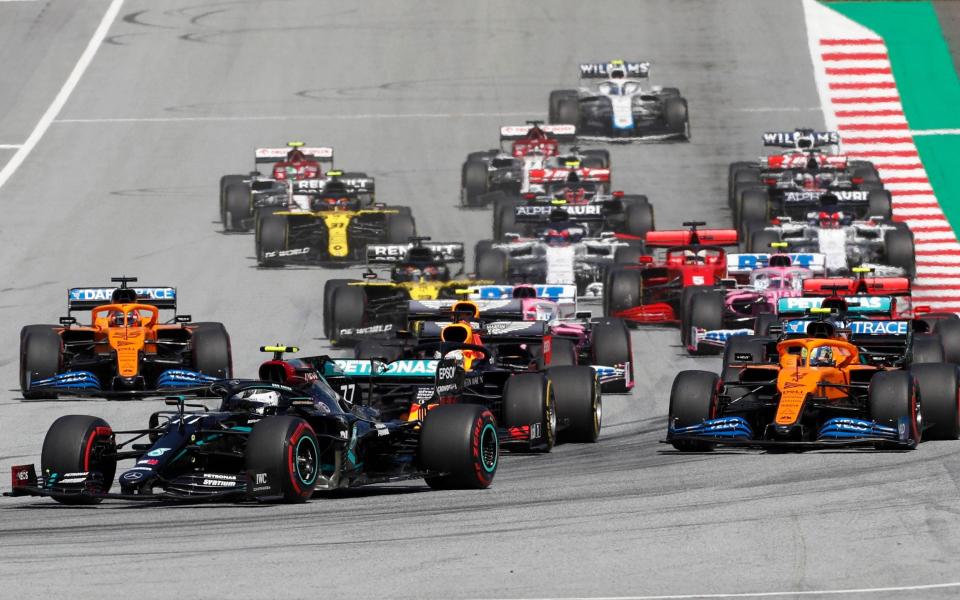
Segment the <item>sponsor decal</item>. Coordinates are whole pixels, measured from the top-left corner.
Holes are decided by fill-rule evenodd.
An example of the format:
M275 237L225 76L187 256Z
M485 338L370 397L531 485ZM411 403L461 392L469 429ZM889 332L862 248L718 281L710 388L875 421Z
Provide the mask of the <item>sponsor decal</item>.
M542 434L541 423L539 422L531 424L529 429L530 433L530 439L533 440L541 438Z
M646 77L649 71L649 62L636 62L612 61L608 63L585 63L579 65L581 77L589 78L604 77L608 75L611 70L622 70L629 77Z
M389 435L389 430L385 424L381 423L375 423L375 427L378 435L380 437Z
M214 487L231 487L237 485L235 480L228 481L226 480L205 478L202 483L203 486Z
M602 215L602 206L598 204L585 204L583 205L564 205L563 210L570 216ZM531 205L529 206L520 206L516 207L515 212L517 216L549 216L556 207L550 206Z
M113 292L117 288L71 288L68 293L70 301L111 301ZM150 288L133 288L140 299L161 300L176 300L176 292L174 288L168 287L152 287Z
M854 321L849 323L849 327L852 333L856 335L887 335L904 336L908 334L909 330L909 323L906 321Z
M276 258L297 256L309 254L312 248L308 247L286 250L270 251L264 252L264 258Z
M136 463L139 465L157 465L160 461L156 459L142 459L144 460L140 460Z
M755 254L740 254L728 255L728 259L734 257L736 261L734 268L738 270L752 270L766 267L769 263L770 253L757 253ZM823 260L822 255L813 253L791 253L787 255L790 257L792 267L811 268L823 264Z
M439 360L400 360L386 365L377 374L383 376L434 376ZM335 365L347 376L362 376L371 374L371 362L367 360L334 360Z
M127 472L123 474L123 479L127 480L134 481L138 480L144 477L144 473L138 471L132 470Z
M19 481L26 481L29 477L29 471L26 469L21 469L16 471L16 479Z
M798 132L794 131L792 132L766 132L762 134L763 144L768 145L780 146L783 145L795 145ZM835 131L825 131L821 132L812 132L812 137L815 145L818 146L840 143L840 135Z
M340 337L356 335L366 335L380 333L387 333L393 331L393 324L382 324L378 325L374 325L360 328L344 328L339 330Z
M254 481L255 485L264 485L268 484L268 473L254 473Z
M737 362L750 362L753 358L752 354L748 353L734 353L734 360Z
M167 452L171 450L171 448L162 447L158 448L152 450L147 453L147 456L152 457L161 457Z
M818 201L825 193L830 193L837 197L838 201L843 202L864 202L868 201L869 192L862 190L836 190L832 191L788 191L784 193L784 200L788 202L801 202Z

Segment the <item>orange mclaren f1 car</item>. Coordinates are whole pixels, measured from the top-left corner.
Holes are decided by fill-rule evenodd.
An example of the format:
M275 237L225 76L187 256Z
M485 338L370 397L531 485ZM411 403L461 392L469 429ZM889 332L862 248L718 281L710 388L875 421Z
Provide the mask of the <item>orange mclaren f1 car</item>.
M68 293L68 316L60 318L59 325L28 325L22 329L20 345L20 376L23 395L29 399L55 398L59 395L118 397L145 396L172 391L181 392L206 389L213 380L232 377L230 338L221 323L192 323L189 315L176 315L164 324L160 318L160 310L176 310L176 289L169 287L128 287L136 278L120 277L110 280L121 285L116 288L71 288ZM72 312L90 310L90 325L79 325Z
M745 446L784 446L803 449L844 445L869 445L879 447L914 448L922 439L957 439L960 435L958 416L958 367L950 363L915 363L899 369L870 364L858 347L840 336L832 322L822 320L808 325L806 337L770 341L765 355L761 360L749 353L733 356L732 368L725 369L725 379L707 371L682 371L675 378L671 392L667 440L680 451L704 451L718 444Z

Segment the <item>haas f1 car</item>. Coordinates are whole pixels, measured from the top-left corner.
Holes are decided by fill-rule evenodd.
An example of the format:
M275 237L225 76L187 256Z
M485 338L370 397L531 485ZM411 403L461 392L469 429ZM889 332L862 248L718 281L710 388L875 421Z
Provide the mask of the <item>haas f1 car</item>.
M660 139L690 139L690 129L686 102L677 88L654 86L644 88L645 79L649 78L650 62L615 60L607 63L580 64L580 78L585 79L603 79L594 87L582 87L578 90L556 90L551 92L549 100L549 122L559 124L576 125L578 135L582 138L625 140L645 138Z
M44 441L39 475L33 465L13 466L13 495L48 496L63 504L96 504L106 497L133 500L243 500L297 502L308 500L315 490L330 490L391 481L424 478L429 486L442 489L481 489L489 486L498 468L499 451L496 425L489 410L477 405L440 405L432 379L428 384L434 405L405 419L383 418L379 409L359 403L360 394L339 394L319 374L329 363L327 356L285 361L279 355L288 348L276 346L277 358L260 366L261 380L225 380L210 385L210 393L222 399L217 410L186 411L183 396L168 399L178 410L152 413L145 429L115 432L104 419L82 415L63 416L52 424ZM136 461L118 477L120 492L111 492L119 461Z
M20 341L20 377L23 396L29 399L46 399L64 395L114 397L131 397L155 395L172 391L199 391L218 379L231 376L232 366L230 339L222 324L212 322L192 323L189 315L175 315L165 323L160 320L160 310L176 310L176 289L169 287L128 287L136 278L120 277L110 280L121 285L116 288L91 287L73 288L68 291L68 316L61 318L59 325L28 325L22 329ZM76 311L90 311L90 323L81 325L71 314Z

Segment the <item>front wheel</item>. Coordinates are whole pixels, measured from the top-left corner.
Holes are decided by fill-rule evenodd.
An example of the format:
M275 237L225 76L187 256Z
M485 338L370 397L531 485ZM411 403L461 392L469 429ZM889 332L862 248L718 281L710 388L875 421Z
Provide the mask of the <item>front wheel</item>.
M554 390L550 380L537 373L524 373L509 377L503 389L503 425L511 432L523 432L525 427L528 433L529 449L544 452L550 452L556 442L557 417Z
M41 389L33 392L31 382L47 379L55 376L59 372L62 361L62 339L52 325L28 325L21 330L20 353L20 380L23 397L29 399L55 399L58 395Z
M440 405L428 411L421 430L418 451L418 459L421 468L429 474L425 478L427 484L434 489L483 489L489 487L496 473L499 459L499 442L495 421L490 411L483 407L471 404Z
M281 253L288 249L288 225L286 216L269 215L261 216L258 223L257 239L258 243L258 262L260 266L269 267L282 266Z
M879 424L898 429L903 422L911 430L907 433L911 441L915 444L920 442L923 428L923 416L920 403L921 400L913 377L909 371L886 371L875 374L869 384L868 395L872 419Z
M246 445L246 471L251 479L269 484L283 502L304 502L312 496L321 469L319 446L314 432L310 425L302 419L290 416L274 416L263 419L254 425Z
M669 410L668 425L671 430L697 425L715 416L718 401L717 396L720 383L719 378L716 374L705 371L688 370L680 372L674 380L671 391ZM675 449L682 451L709 451L714 446L708 442L696 440L678 440L671 441Z
M193 330L191 338L193 368L203 374L223 379L232 377L232 354L230 338L225 328L221 323L211 322L193 324Z
M44 439L41 454L41 472L45 476L47 485L55 487L69 493L52 495L53 499L62 504L79 505L89 505L101 502L101 498L82 494L85 483L71 485L64 481L64 475L86 473L85 481L100 480L100 492L107 493L112 486L116 470L116 446L111 428L107 422L97 417L84 415L67 415L59 418L51 425Z
M592 443L597 441L602 425L602 401L600 387L596 374L590 366L566 366L549 368L546 375L551 381L555 396L557 419L563 428L561 435L564 442Z

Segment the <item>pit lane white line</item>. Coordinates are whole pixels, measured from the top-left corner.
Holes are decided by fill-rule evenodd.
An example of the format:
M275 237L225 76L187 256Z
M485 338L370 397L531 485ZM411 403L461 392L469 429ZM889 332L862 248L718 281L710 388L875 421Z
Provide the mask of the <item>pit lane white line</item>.
M22 147L22 144L0 144L0 150L13 149L18 149Z
M0 189L8 181L29 155L59 114L88 67L117 16L125 0L112 0L98 26L83 52L55 98L39 120L28 138L17 150L0 172Z
M500 598L487 600L696 600L750 598L768 598L802 596L827 596L881 594L896 592L905 592L960 588L960 582L950 582L948 583L886 587L821 590L785 591L734 593L684 594L676 595L609 596L557 597L514 599Z
M914 136L943 135L960 135L960 129L927 129L925 130L911 130L909 133Z

